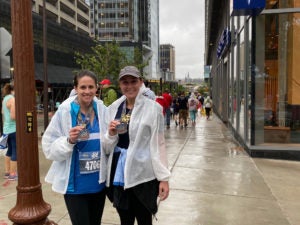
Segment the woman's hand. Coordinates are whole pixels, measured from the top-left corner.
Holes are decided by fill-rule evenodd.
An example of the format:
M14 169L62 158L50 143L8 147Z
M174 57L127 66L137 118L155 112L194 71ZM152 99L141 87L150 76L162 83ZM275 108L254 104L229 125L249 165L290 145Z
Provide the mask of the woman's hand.
M116 120L114 120L110 122L109 127L109 135L112 136L116 135L117 134L117 130L116 127L119 123L120 125L120 121Z
M165 200L168 197L169 193L169 185L168 181L160 181L159 188L159 196L161 201Z
M72 127L69 131L69 139L68 139L70 144L75 144L77 141L79 134L82 129L84 129L84 127L82 126L74 126L76 127Z

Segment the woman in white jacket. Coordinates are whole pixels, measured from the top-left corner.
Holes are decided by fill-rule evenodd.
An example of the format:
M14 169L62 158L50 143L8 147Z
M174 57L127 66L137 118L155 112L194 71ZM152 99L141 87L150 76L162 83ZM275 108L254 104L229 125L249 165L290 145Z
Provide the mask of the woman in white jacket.
M104 141L107 144L112 144L116 147L105 153L109 154L108 165L108 176L107 178L109 189L108 195L119 215L121 221L121 225L133 225L136 218L139 225L152 225L152 215L157 212L157 196L162 200L167 199L169 192L169 187L168 182L170 175L167 164L167 156L165 147L164 130L164 119L161 106L153 100L143 96L141 87L143 83L137 68L132 66L127 66L120 71L119 78L119 83L121 90L124 95L108 107L107 119L110 123Z
M68 211L73 225L97 225L101 224L101 219L105 201L106 164L107 159L102 153L105 146L101 141L107 129L107 125L104 121L105 117L106 108L102 102L95 97L97 89L97 80L95 74L89 71L82 71L74 78L74 88L77 94L67 99L61 104L51 120L42 138L42 147L46 158L53 161L45 180L52 184L52 189L56 192L63 194Z

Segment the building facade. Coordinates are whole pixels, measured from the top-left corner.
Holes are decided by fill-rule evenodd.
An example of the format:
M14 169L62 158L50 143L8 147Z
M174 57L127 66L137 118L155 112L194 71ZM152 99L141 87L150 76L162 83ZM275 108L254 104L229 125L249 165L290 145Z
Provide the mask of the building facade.
M79 32L63 23L60 24L48 18L48 12L47 15L47 61L48 83L50 92L49 93L49 99L52 99L54 102L61 101L68 97L69 93L73 87L73 83L74 73L81 68L76 64L74 54L75 51L85 53L95 45L93 39L89 36L87 32ZM44 78L43 61L44 57L43 32L43 24L42 11L40 8L39 13L34 12L32 13L34 48L35 74L37 92L42 93ZM10 0L0 0L0 31L5 30L11 35L11 15ZM7 68L13 69L12 54L11 50L6 50L5 54L11 59L3 62L3 57L0 58L1 72L0 77L1 85L11 80L13 74L3 74L2 67L3 63L5 63ZM0 49L2 49L2 35L0 35Z
M215 113L231 128L235 136L248 152L252 156L290 158L299 158L300 148L300 63L300 0L289 1L269 0L260 0L254 1L240 0L210 1L206 0L206 65L210 67L210 81ZM240 5L245 2L244 6Z
M159 78L159 71L159 0L90 0L91 16L91 35L95 37L97 40L105 42L115 40L129 52L134 53L133 47L139 47L143 53L144 60L149 60L149 65L144 70L144 75L148 78Z
M164 44L160 45L160 68L162 72L162 78L166 81L171 81L175 80L175 47L170 44Z
M89 5L83 0L48 0L45 1L47 20L51 20L57 23L82 33L90 35L90 12ZM32 11L40 15L43 15L43 0L32 0Z

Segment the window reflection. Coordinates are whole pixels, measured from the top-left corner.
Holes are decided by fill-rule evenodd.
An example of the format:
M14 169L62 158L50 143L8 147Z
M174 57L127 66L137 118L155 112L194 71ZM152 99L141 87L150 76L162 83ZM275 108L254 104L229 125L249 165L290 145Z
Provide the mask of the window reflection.
M263 99L257 101L255 106L257 110L256 124L259 124L260 120L263 122L263 126L256 126L257 133L262 127L264 136L260 143L300 143L300 97L299 93L300 87L300 78L299 74L300 68L300 56L299 52L300 44L300 13L291 13L289 14L268 14L263 17L265 22L260 26L264 26L264 48L257 48L257 51L264 49L264 63L257 74L256 85L262 92ZM272 2L277 2L271 7L286 7L290 5L286 3L278 3L278 1L268 1L268 8Z

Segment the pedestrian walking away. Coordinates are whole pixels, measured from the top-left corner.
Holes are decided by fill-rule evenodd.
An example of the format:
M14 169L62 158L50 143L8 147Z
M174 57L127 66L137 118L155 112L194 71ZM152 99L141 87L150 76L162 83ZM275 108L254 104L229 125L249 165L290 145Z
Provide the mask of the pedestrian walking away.
M123 96L108 107L107 121L110 121L107 133L104 141L110 143L114 143L115 147L111 152L105 152L110 154L108 162L108 172L107 179L109 182L108 196L119 214L121 225L133 225L136 219L138 225L152 225L152 217L157 211L157 198L163 200L167 198L169 193L169 186L168 182L170 175L167 165L167 158L164 135L164 119L161 106L154 101L144 96L141 87L143 82L141 78L139 70L133 66L127 66L120 71L119 78L119 83Z
M171 111L170 109L172 102L172 98L171 94L170 94L168 89L166 89L165 89L163 94L162 92L162 95L165 100L167 104L167 107L165 111L166 111L166 122L167 128L170 128Z
M178 98L178 102L179 116L179 122L180 128L187 127L188 108L188 100L184 93L185 92L181 92Z
M173 118L175 122L176 128L179 124L179 107L178 96L179 95L175 94L173 99L171 108L173 108Z
M163 114L165 118L166 116L166 112L168 105L167 101L166 101L162 95L161 91L158 91L157 94L155 101L162 106Z
M211 100L210 96L207 96L204 102L205 109L206 115L207 120L209 120L211 112L211 110L213 103L212 98Z
M103 102L95 97L97 89L97 80L95 74L89 71L85 70L78 73L74 80L74 88L77 94L67 99L61 104L51 120L47 128L42 137L42 147L46 158L53 161L51 166L46 176L45 180L52 184L53 191L63 194L66 206L73 225L100 225L105 202L106 194L105 190L106 172L106 160L105 156L101 155L101 150L104 146L101 141L106 131L107 125L105 122L105 117L106 107Z
M8 84L5 84L2 90L2 94L4 97L2 103L3 128L3 134L7 135L7 151L5 157L5 169L4 178L8 179L9 180L14 181L18 179L17 170L17 157L16 134L16 120L15 105L14 88L12 84L6 83Z
M195 126L196 122L197 110L199 103L199 102L194 94L195 93L191 93L190 98L188 100L188 106L190 117L191 123L192 121L192 126Z

